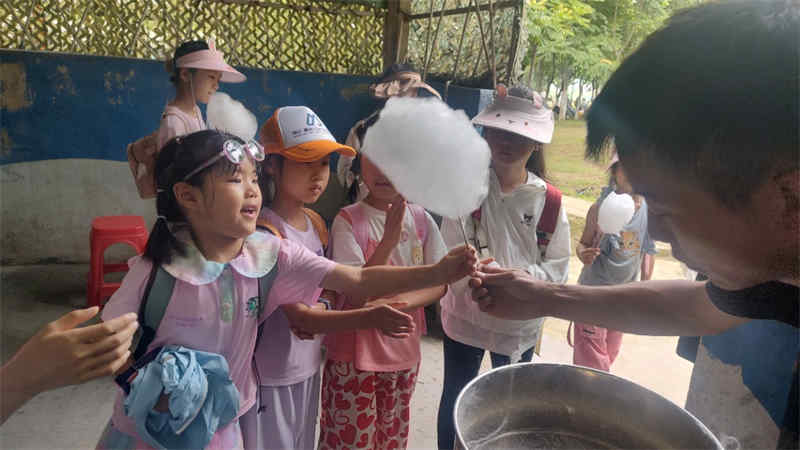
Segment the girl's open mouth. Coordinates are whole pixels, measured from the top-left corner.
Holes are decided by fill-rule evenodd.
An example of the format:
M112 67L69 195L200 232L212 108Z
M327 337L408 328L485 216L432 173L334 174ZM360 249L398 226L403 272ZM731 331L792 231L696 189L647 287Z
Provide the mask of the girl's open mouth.
M258 208L253 206L248 206L250 207L245 207L241 209L241 213L246 216L253 218L257 218L256 217L258 213Z

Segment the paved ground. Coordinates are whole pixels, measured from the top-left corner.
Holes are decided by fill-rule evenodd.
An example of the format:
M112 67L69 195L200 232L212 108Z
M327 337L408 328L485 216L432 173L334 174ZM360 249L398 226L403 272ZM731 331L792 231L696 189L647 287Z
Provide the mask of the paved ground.
M110 416L115 387L109 379L78 386L68 387L40 395L23 407L0 428L0 448L17 449L64 449L93 448L103 427ZM41 326L85 302L86 265L31 266L0 267L0 352L0 358L4 361ZM685 403L692 365L675 355L676 338L658 338L626 335L619 358L611 372L630 379L663 395L681 406ZM434 332L423 340L423 358L419 380L413 400L411 449L433 449L436 441L436 416L442 381L442 355L440 335ZM566 342L567 322L548 318L543 339L541 361L571 363L571 349ZM681 268L676 261L658 259L654 277L660 279L678 278L682 276ZM565 204L571 214L584 215L590 203L575 199L566 199ZM574 282L581 267L579 260L572 258L570 282ZM487 356L482 371L489 369Z

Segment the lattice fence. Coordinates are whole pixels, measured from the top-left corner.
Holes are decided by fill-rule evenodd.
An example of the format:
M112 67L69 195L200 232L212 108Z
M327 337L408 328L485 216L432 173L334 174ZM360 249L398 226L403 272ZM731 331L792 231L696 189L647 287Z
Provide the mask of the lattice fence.
M213 0L0 0L0 48L131 57L164 60L181 41L215 37L218 49L225 53L229 63L252 67L289 70L359 74L377 74L382 70L382 50L385 9L379 1L315 0L282 0L225 2Z
M512 82L519 77L520 58L524 51L526 39L522 25L523 2L512 0L418 0L412 3L412 18L409 31L408 60L421 70L428 64L428 79L448 80L461 85L492 87L492 68L490 61L495 60L497 82ZM456 14L446 13L453 10L462 11ZM493 13L487 8L491 2ZM483 42L484 37L486 41L485 50ZM444 9L446 14L439 16ZM478 7L481 7L479 18Z

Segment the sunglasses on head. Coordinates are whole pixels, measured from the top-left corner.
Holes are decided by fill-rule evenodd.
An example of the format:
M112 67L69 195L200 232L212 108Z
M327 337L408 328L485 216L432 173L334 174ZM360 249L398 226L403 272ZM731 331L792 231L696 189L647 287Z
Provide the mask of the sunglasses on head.
M197 168L188 173L181 181L186 181L199 172L215 163L224 156L232 163L237 165L241 164L248 154L254 160L259 162L264 160L266 155L263 147L259 143L252 139L244 143L238 141L233 139L228 139L223 144L220 153L212 157Z

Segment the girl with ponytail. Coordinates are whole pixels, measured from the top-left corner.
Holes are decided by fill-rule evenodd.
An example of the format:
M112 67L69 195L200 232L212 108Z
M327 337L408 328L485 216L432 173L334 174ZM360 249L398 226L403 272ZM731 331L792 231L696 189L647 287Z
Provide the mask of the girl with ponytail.
M319 287L363 297L377 297L449 283L472 273L477 260L473 249L463 247L453 250L437 264L409 268L378 266L365 269L339 265L290 240L255 231L262 203L258 164L266 156L260 144L214 130L204 130L170 140L157 157L154 174L157 188L157 219L143 256L134 259L120 287L105 306L102 316L106 321L139 309L153 265L157 265L175 279L172 294L147 352L169 344L223 356L239 396L238 411L231 422L217 429L206 448L240 448L243 443L238 419L255 404L257 388L252 362L259 324L281 304L297 302L301 299L314 299ZM138 433L145 425L135 423L125 412L126 397L120 389L112 419L98 447L131 448L149 448ZM395 319L394 332L409 333L414 326L410 316L382 305ZM275 275L268 292L260 292L258 280L268 274ZM169 398L162 394L160 405L169 404Z

